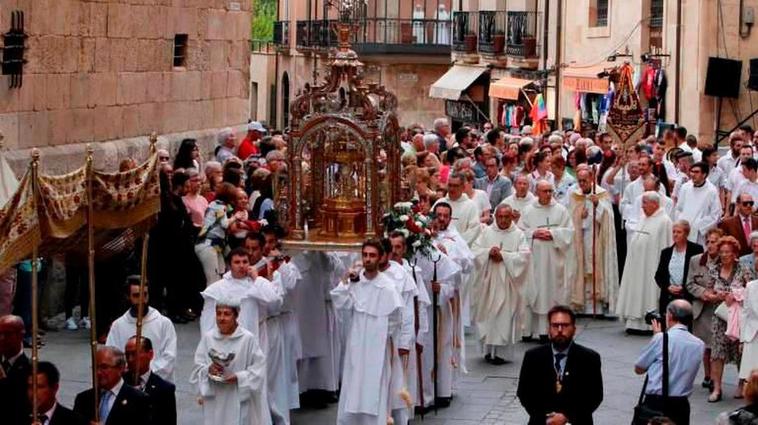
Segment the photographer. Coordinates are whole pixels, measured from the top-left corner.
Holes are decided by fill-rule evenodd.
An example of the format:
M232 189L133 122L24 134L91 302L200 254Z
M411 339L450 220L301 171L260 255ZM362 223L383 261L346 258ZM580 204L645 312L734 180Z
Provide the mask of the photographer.
M640 374L647 373L646 383L644 387L644 399L642 406L651 411L656 411L670 418L678 425L688 425L690 413L688 398L693 389L693 383L698 371L705 346L703 342L687 330L692 321L692 306L687 300L674 300L667 305L665 323L661 323L655 312L648 313L646 317L655 332L653 338L643 351L635 365L635 373ZM664 357L662 328L664 324L668 324L667 336L668 344L668 372L666 390L663 384Z

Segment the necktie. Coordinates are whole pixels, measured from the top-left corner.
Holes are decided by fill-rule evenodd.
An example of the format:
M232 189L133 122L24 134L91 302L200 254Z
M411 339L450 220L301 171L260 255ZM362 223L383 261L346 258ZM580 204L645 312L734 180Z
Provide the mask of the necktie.
M555 356L555 369L557 377L559 381L562 379L562 373L561 362L563 358L565 358L566 354L562 353L556 353Z
M10 370L12 366L8 360L6 359L5 358L2 362L2 367L5 373L7 374Z
M743 220L743 229L745 236L746 240L750 240L751 227L750 224L750 217L744 217Z
M49 419L46 414L42 414L41 416L40 414L39 420L42 425L48 425L48 421Z
M113 396L112 391L104 391L101 396L99 410L100 423L106 423L109 414L111 409L110 401Z

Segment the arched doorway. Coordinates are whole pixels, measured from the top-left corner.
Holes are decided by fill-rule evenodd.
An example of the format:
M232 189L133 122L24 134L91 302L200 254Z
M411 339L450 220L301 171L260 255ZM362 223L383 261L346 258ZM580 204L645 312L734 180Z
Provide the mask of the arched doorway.
M290 108L290 100L289 77L287 72L284 72L282 78L282 90L283 112L283 130L289 127L290 118L289 114Z

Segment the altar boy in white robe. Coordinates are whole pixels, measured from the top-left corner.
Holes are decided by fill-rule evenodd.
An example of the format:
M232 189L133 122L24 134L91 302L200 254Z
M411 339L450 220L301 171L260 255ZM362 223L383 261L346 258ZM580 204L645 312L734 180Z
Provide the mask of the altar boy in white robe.
M475 242L472 250L476 256L473 295L476 307L475 316L479 338L488 363L499 365L512 359L511 349L520 336L520 313L522 309L522 302L521 290L528 272L529 250L523 231L516 226L513 220L513 210L508 204L499 204L495 210L495 221L484 229Z
M338 408L337 425L386 425L391 417L392 399L403 387L402 379L396 379L397 372L402 370L400 358L397 354L397 349L402 318L403 301L390 277L379 271L379 264L384 248L378 240L365 241L362 247L362 271L353 273L330 292L336 308L344 311L350 315L350 327L347 335L342 384Z
M438 399L434 402L439 406L446 407L449 403L452 396L453 381L457 369L465 373L465 345L463 330L461 294L467 290L463 285L469 281L468 274L472 271L474 256L465 240L461 236L455 226L451 226L452 218L452 208L446 202L439 202L434 206L433 237L433 242L437 249L445 254L459 266L461 271L454 278L447 281L440 281L438 286L431 289L439 294L439 327L438 331L439 344L437 381L438 385Z
M547 332L548 326L547 313L555 305L566 304L568 295L568 284L565 274L566 254L573 239L574 229L568 210L553 199L554 185L546 181L539 181L537 185L537 199L523 211L519 223L525 232L527 240L531 245L532 258L528 280L524 290L525 301L528 307L525 316L524 334L528 337L539 335L541 340L547 340Z
M203 334L195 353L194 368L189 382L195 386L202 400L203 418L203 425L264 425L270 423L269 411L262 396L265 391L266 360L256 337L237 323L241 307L238 299L216 299L215 307L216 323L213 329ZM232 357L225 365L222 360Z

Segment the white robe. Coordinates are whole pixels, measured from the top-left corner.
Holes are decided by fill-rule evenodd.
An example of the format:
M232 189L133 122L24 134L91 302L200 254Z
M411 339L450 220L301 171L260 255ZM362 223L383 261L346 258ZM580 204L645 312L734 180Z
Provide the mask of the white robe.
M692 181L683 184L681 188L675 210L675 220L687 220L691 226L691 230L688 237L689 241L703 245L705 241L705 235L707 231L717 225L722 215L722 208L719 198L718 191L707 179L701 187L695 187Z
M202 335L195 353L194 368L189 382L194 385L203 401L203 425L219 425L223 424L236 425L262 425L270 423L270 417L262 397L265 387L266 359L256 337L240 326L229 336L220 335L218 327ZM208 377L208 369L212 363L208 354L211 348L222 353L234 353L235 357L226 369L227 374L234 373L238 381L233 384L215 382Z
M644 323L644 316L646 312L658 308L660 290L654 279L662 250L672 244L672 222L661 208L651 216L643 218L638 224L629 246L616 310L617 315L626 320L626 329L648 330L649 326Z
M740 318L740 340L743 344L743 349L739 371L739 379L748 379L752 371L758 367L758 279L747 283L745 288L744 297Z
M525 231L526 237L531 246L532 258L530 269L529 278L524 288L525 301L531 313L526 315L528 320L525 327L525 335L547 335L547 313L553 306L566 303L568 299L568 283L566 279L565 266L566 254L570 245L573 241L574 229L567 209L552 199L549 205L544 206L535 201L523 212L520 221L522 227ZM546 229L551 232L552 240L539 240L533 238L533 232L538 229Z
M619 282L614 219L610 193L601 187L597 187L598 204L595 209L588 196L584 194L581 189L577 189L570 195L569 210L575 230L573 243L570 248L567 258L567 272L571 287L570 304L577 312L605 314L614 311L618 292ZM596 278L594 296L596 302L593 307L593 292L591 284L593 278ZM593 226L595 231L595 250L593 254ZM595 259L594 269L597 275L593 277L593 255ZM581 217L583 210L588 213L586 218Z
M421 270L418 266L412 266L405 258L402 265L406 272L413 280L416 285L417 292L414 309L417 309L418 320L416 323L417 331L415 334L415 344L412 344L409 356L407 375L407 387L413 399L416 406L421 406L427 404L425 393L422 405L421 385L426 390L426 381L423 374L424 369L423 359L421 359L421 364L419 364L419 356L417 352L416 344L425 347L425 336L432 336L429 334L430 326L428 312L431 302Z
M525 210L531 203L535 201L536 196L530 192L527 192L525 197L521 198L517 197L515 192L504 199L500 204L503 205L508 205L515 211L519 212L519 214L523 214ZM518 225L520 225L520 218L517 222Z
M393 395L402 388L402 383L394 379L395 371L401 370L400 361L396 351L399 330L401 326L403 302L393 283L385 274L379 273L374 279L368 279L362 274L359 283L341 283L331 291L335 307L348 313L351 317L345 355L342 385L339 402L337 424L352 425L360 424L385 425L390 414Z
M447 197L443 198L436 203L447 202L452 208L452 223L458 231L465 242L470 246L478 235L481 228L480 221L480 213L475 203L464 192L461 197L454 201Z
M154 356L150 364L150 370L162 378L170 382L175 383L174 374L177 351L177 338L173 323L154 308L149 307L143 319L142 336L149 338L153 346ZM106 345L116 347L124 351L127 342L131 337L136 335L136 320L128 311L112 323L106 341Z
M529 251L524 232L513 223L508 229L501 229L494 223L485 228L475 242L472 250L475 255L475 273L473 295L476 307L475 319L480 341L484 346L505 346L514 344L521 335L520 326L523 301L521 295L522 287L528 272ZM497 246L503 258L501 262L495 262L489 258L490 249Z

